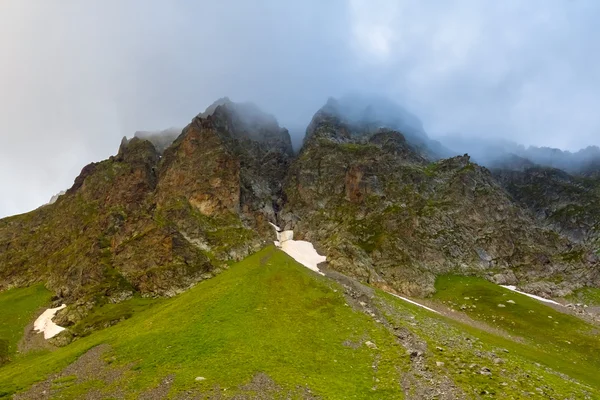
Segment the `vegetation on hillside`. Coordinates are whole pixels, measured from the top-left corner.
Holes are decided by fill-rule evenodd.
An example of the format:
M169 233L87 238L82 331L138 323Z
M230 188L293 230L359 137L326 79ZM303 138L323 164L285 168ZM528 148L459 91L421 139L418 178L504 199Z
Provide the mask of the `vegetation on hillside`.
M436 282L437 293L432 297L460 313L464 313L474 320L480 321L508 333L512 338L528 345L530 349L536 352L540 362L544 362L548 366L582 380L590 384L599 383L597 377L600 370L600 358L596 357L600 350L600 342L597 328L572 315L557 310L537 300L501 287L479 278L448 275L439 277Z
M304 268L281 251L269 247L232 266L226 271L171 299L135 299L119 304L100 307L73 328L78 329L89 323L109 323L110 327L96 331L54 351L42 350L18 355L12 362L0 369L0 391L6 398L19 391L26 398L42 390L49 390L52 396L73 399L92 394L101 397L121 396L136 398L158 393L162 396L219 396L233 398L238 395L278 398L420 398L424 397L455 398L597 398L600 394L600 366L594 358L600 345L590 334L591 326L527 297L509 291L478 278L447 276L437 280L438 293L432 300L456 309L451 318L425 310L376 289L365 287L363 292L353 290L362 284L338 283ZM453 317L464 311L468 318ZM461 310L463 303L469 305L469 311Z
M18 342L21 340L25 327L32 322L34 317L43 307L49 305L51 294L43 285L39 284L26 288L19 289L17 288L8 290L0 293L0 365L2 365L2 360L6 361L13 356L17 349Z
M346 306L342 290L338 285L313 273L295 262L283 253L270 247L246 259L215 278L204 282L175 298L162 301L116 325L85 337L53 352L40 352L24 355L0 370L0 385L6 397L17 390L22 390L65 367L92 347L102 343L110 344L112 350L103 357L110 358L110 368L127 367L121 378L101 390L107 396L118 388L132 396L159 385L164 378L173 375L172 392L191 390L210 393L217 385L233 395L236 387L250 382L256 373L265 373L286 391L293 392L301 386L324 398L401 398L401 391L397 381L397 368L407 364L406 357L396 344L393 336L369 317ZM103 383L68 381L66 398L75 398ZM376 343L377 349L366 347L365 341ZM97 311L113 312L104 307ZM207 379L197 382L198 375Z

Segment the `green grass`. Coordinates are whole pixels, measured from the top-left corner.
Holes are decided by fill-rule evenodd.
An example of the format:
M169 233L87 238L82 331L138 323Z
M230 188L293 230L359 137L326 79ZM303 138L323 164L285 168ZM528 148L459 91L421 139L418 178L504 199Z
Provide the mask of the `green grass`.
M161 299L145 298L137 296L119 303L108 303L94 309L83 319L70 329L76 335L81 337L89 335L91 332L111 326L130 318L134 315L143 311L161 302Z
M145 389L156 386L165 376L175 374L172 392L196 388L211 389L217 384L234 392L235 387L248 382L258 372L264 372L286 390L294 390L298 385L308 387L317 395L327 399L368 398L403 398L397 368L408 362L407 357L388 331L369 317L346 306L341 287L301 266L282 252L270 247L235 265L215 278L204 282L174 298L158 302L117 325L92 334L54 352L27 354L0 369L0 386L7 396L30 385L63 368L90 348L100 343L109 343L112 347L113 365L133 365L119 384L132 398ZM89 384L77 384L69 381L68 394L62 393L67 398L76 398L89 389ZM377 343L378 350L369 349L362 343L367 340ZM199 383L194 380L198 376L206 377L206 381ZM356 348L346 345L347 341L358 343ZM372 390L377 379L377 390ZM379 366L374 371L373 362Z
M16 352L18 343L22 337L26 326L34 320L36 311L44 306L49 304L50 300L51 294L43 285L40 284L26 288L21 288L11 289L0 293L0 341L4 340L8 342L8 353L9 357Z
M435 176L439 169L440 165L440 164L436 162L433 162L429 164L424 168L424 172L428 177L432 177Z
M600 288L583 288L578 290L577 290L571 295L566 297L566 299L574 303L582 303L588 305L596 306L600 306Z
M544 349L495 333L491 333L456 319L432 313L384 293L378 292L379 301L395 306L386 313L386 317L396 325L406 329L427 343L430 355L426 360L426 369L436 370L450 378L467 394L487 394L484 398L529 399L563 398L582 399L600 398L600 383L597 378L599 370L595 369L588 374L578 375L568 363L562 363L556 354L551 355ZM481 367L488 367L492 374L488 376L479 373ZM503 363L497 364L492 361L497 358L501 358ZM438 367L435 362L443 362L444 366ZM564 376L569 371L569 379ZM571 379L575 377L575 385Z
M506 332L513 337L514 341L522 341L525 345L519 351L527 354L536 361L588 384L600 389L600 357L600 340L598 340L598 329L573 316L555 310L539 301L503 288L480 278L449 275L440 277L436 281L436 293L433 298L460 312L464 312L471 318L485 323Z
M70 373L53 380L50 387L63 399L83 398L91 389L109 397L111 388L120 388L128 399L138 398L145 390L155 387L167 376L175 376L170 395L189 390L211 391L216 386L227 389L225 398L236 396L238 386L248 383L257 373L265 373L287 392L294 392L299 387L309 388L317 396L328 399L369 398L404 398L402 383L412 373L425 385L430 385L428 374L433 374L434 380L449 379L470 398L600 398L600 343L591 326L573 317L558 312L535 300L474 277L445 276L438 279L434 299L498 330L482 330L481 325L432 313L376 289L376 302L386 318L396 329L387 329L373 318L346 305L343 290L338 284L299 265L281 251L269 246L218 275L171 299L133 298L120 304L107 304L96 309L72 330L80 335L87 334L90 328L110 327L94 332L52 352L47 350L17 355L14 360L0 369L0 397L8 397L63 369L92 347L105 342L113 348L104 356L111 368L124 368L124 374L108 386L97 377L82 381ZM426 346L423 369L415 371L406 348L399 342L412 336L413 346L422 343ZM363 344L367 339L377 344L377 349L371 349ZM481 366L490 368L490 376L479 373ZM492 362L497 356L502 358L502 364ZM197 376L205 377L205 381L195 382Z

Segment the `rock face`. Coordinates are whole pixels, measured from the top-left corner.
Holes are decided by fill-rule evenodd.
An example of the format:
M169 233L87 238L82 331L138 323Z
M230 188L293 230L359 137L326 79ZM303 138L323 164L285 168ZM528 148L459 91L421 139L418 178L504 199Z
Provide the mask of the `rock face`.
M415 116L389 100L375 96L348 95L338 99L330 98L327 103L317 112L306 132L313 132L324 119L336 119L344 125L345 132L339 131L335 134L354 138L375 133L383 128L402 132L403 136L411 145L412 151L417 152L430 159L438 159L454 155L451 151L438 142L430 139L425 132L421 121Z
M598 273L590 264L582 270L580 260L570 260L563 255L576 251L588 255L589 251L550 230L539 226L529 213L514 203L488 170L472 163L467 155L434 162L428 159L428 154L407 141L400 132L384 128L374 131L352 123L340 116L330 102L317 113L309 126L303 149L290 168L285 189L287 203L278 223L285 229L293 229L320 246L334 269L386 288L413 295L425 295L432 292L435 275L448 272L471 273L502 280L537 281L560 276L567 282L598 283Z
M222 99L215 105L210 106L206 112L198 116L184 130L182 135L165 153L161 166L159 187L159 205L174 201L182 196L188 198L192 206L201 213L208 216L232 213L240 215L248 225L263 233L270 229L267 222L275 220L275 215L281 206L283 181L293 154L289 132L279 127L275 118L261 112L253 105L233 103L227 99Z
M223 97L193 119L181 132L139 133L131 140L124 139L116 156L84 167L71 188L53 203L27 214L0 220L0 290L42 282L70 307L56 315L62 327L75 323L100 302L119 302L137 293L146 296L171 296L217 273L232 260L238 260L273 240L271 221L315 244L318 253L327 255L330 268L396 292L412 295L431 294L436 275L447 273L477 274L503 284L529 284L531 292L563 293L580 286L600 286L597 250L599 193L593 177L574 177L557 170L539 169L524 159L514 159L512 171L493 173L475 164L468 155L439 159L447 150L427 137L416 117L383 103L365 105L352 99L330 100L311 120L301 152L294 157L289 134L270 116L249 103L235 103Z
M273 219L281 197L281 184L292 153L289 135L270 117L253 107L253 121L239 111L235 103L217 105L211 113L195 118L161 156L151 142L137 137L123 141L117 155L107 160L86 166L68 191L53 203L30 213L0 220L0 290L15 286L23 286L42 281L67 303L76 305L69 307L70 316L56 317L73 324L98 302L124 300L136 292L147 296L175 294L216 273L230 260L240 259L263 245L262 231L266 232L264 239L271 238L266 221Z
M207 259L190 245L181 242L181 236L158 224L153 218L153 193L157 184L156 168L159 158L151 143L138 139L122 143L118 155L102 162L90 164L84 168L72 187L54 203L27 214L11 217L0 221L0 287L22 286L42 280L61 297L69 300L83 298L92 293L101 293L110 298L126 296L136 290L146 294L162 294L189 286L180 272L169 286L160 283L162 272L193 269L197 276L211 269Z
M533 165L517 170L510 168L498 168L493 170L496 178L520 205L530 210L541 223L551 228L560 234L568 237L574 242L586 244L596 249L600 249L600 179L591 176L587 177L573 175L558 169ZM572 254L573 257L580 257L584 254Z

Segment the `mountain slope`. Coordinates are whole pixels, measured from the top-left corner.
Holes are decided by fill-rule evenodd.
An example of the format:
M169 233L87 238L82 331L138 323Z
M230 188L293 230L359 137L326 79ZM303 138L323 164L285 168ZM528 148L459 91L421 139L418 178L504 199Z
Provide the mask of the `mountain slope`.
M595 239L598 195L593 176L575 177L558 170L540 169L526 159L512 157L508 169L492 172L472 162L468 155L438 160L444 149L428 139L416 117L382 102L381 110L350 99L330 100L311 120L301 152L294 157L288 132L255 106L222 98L193 119L181 132L139 133L131 140L124 139L116 157L86 166L71 188L54 202L30 213L0 220L0 364L0 396L19 398L360 398L475 399L499 396L510 398L600 398L597 328L583 305L552 308L490 282L513 285L544 296L565 296L596 304L600 273ZM309 239L329 262L318 265L325 276L315 274L267 244L276 238L270 222L294 231L295 239ZM39 306L55 307L66 302L53 321L67 328L48 342L30 329ZM397 293L428 298L408 300Z
M292 150L288 133L267 116L262 118L259 110L251 109L257 120L248 120L247 112L240 116L235 102L218 105L205 117L196 117L161 155L149 141L138 138L123 140L117 156L85 167L70 189L54 203L26 214L0 220L0 290L43 282L57 295L58 300L72 305L58 315L58 319L65 327L74 324L96 306L108 302L118 302L137 294L148 296L171 296L202 280L213 276L233 260L238 260L262 247L277 205L282 180Z
M94 345L108 343L112 348L104 357L111 357L110 369L125 368L125 372L102 392L106 395L118 386L123 393L141 393L158 385L171 375L171 392L191 390L196 394L218 392L225 388L234 393L237 386L251 382L255 375L262 373L281 386L282 393L311 393L328 398L398 396L401 392L396 381L395 362L400 366L407 363L394 344L394 337L382 327L371 322L370 317L346 307L339 287L307 270L279 251L269 248L254 255L215 278L204 282L173 299L158 302L146 312L141 312L128 320L50 353L20 358L0 371L0 385L5 391L28 387L34 381L62 368ZM66 391L65 397L76 397L99 386L82 384L76 381ZM368 340L377 343L379 350L372 350L362 343ZM25 367L31 372L27 376L20 373ZM373 369L372 362L380 363L377 369ZM196 381L197 376L204 377L206 381ZM374 385L378 387L378 391L371 390Z
M50 292L45 289L42 285L36 285L26 288L8 290L0 293L0 309L2 309L0 323L0 366L6 363L17 351L17 346L27 325L32 321L34 316L40 311L38 310L50 301Z
M309 127L303 148L292 164L285 188L287 202L280 219L285 228L299 230L308 240L316 242L329 256L330 265L339 271L391 290L414 295L432 294L435 276L454 271L473 273L501 283L513 284L549 280L562 282L553 289L558 291L600 283L597 261L584 258L590 251L547 229L542 228L529 214L514 203L488 170L473 163L465 156L431 162L399 132L384 128L373 132L348 123L330 110L329 104L316 114ZM584 256L573 261L563 255L577 250Z
M467 271L502 283L521 284L552 281L545 294L563 295L583 286L598 286L600 275L597 258L586 244L573 243L574 236L567 231L552 232L545 221L535 221L523 207L527 201L516 204L488 172L464 156L432 162L436 145L428 139L416 117L384 102L366 105L351 98L330 99L311 121L301 153L294 158L289 134L274 118L248 103L235 103L223 97L192 120L172 143L173 132L149 138L162 147L159 152L151 142L137 137L123 142L117 156L85 167L71 189L56 202L27 214L0 220L0 289L45 282L60 300L75 304L58 315L62 325L73 325L98 304L121 301L135 295L168 297L220 272L231 261L241 259L264 245L272 234L268 221L294 228L329 251L331 264L338 270L402 293L425 295L433 292L435 276L452 271ZM407 137L394 129L394 125L408 131Z
M323 277L296 263L281 251L269 247L232 266L229 270L171 299L156 300L147 310L136 313L129 319L55 350L22 354L0 369L0 392L7 397L18 391L17 399L57 397L68 399L88 397L97 398L256 398L341 399L351 398L474 399L502 396L506 398L596 398L600 393L596 365L582 362L587 369L581 373L561 360L554 348L514 337L481 324L475 325L431 312L333 273ZM521 308L556 316L556 311L512 293ZM583 323L568 325L574 317L564 316L559 321L574 331L593 328ZM573 347L569 358L584 357L578 347ZM524 325L529 319L513 315ZM430 304L453 317L440 305ZM513 293L498 287L497 292ZM454 290L469 290L462 285Z

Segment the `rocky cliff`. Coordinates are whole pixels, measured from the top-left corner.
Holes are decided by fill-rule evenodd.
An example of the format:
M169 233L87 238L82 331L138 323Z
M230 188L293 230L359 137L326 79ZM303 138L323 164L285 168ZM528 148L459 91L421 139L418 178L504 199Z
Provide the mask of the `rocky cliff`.
M330 102L315 115L307 131L304 147L290 168L285 190L287 202L279 223L321 246L323 252L329 256L331 268L392 290L414 295L431 294L436 275L449 272L478 274L500 283L510 284L543 281L551 281L552 291L567 291L574 286L598 284L597 257L588 249L551 230L540 226L530 213L514 203L488 170L471 162L467 155L431 162L428 153L406 140L401 132L383 128L373 131L342 117L333 109Z
M63 324L73 323L95 305L104 302L117 302L138 293L146 296L173 295L201 280L211 277L231 261L240 259L263 246L269 220L279 207L281 184L292 152L289 135L269 116L253 108L252 115L240 113L240 106L226 102L195 118L161 156L150 141L138 138L123 141L117 155L107 160L86 166L68 191L54 203L29 213L0 220L0 290L42 281L63 301L76 304L62 320Z
M123 141L116 157L84 167L71 188L54 203L26 214L0 220L0 290L43 282L62 300L74 305L60 315L62 325L72 324L101 302L117 302L134 295L170 296L218 273L232 261L241 259L274 238L269 221L296 232L298 238L313 241L322 254L327 254L330 268L390 290L411 295L430 295L437 275L450 272L479 275L499 283L529 285L532 292L561 295L581 286L600 286L597 246L599 192L589 178L573 178L555 170L534 170L526 160L515 160L516 171L494 175L465 156L438 159L445 149L428 138L417 119L405 113L358 105L347 100L330 100L311 120L301 152L294 156L288 131L279 126L276 119L248 103L235 103L223 97L193 119L180 133L145 134Z
M595 249L600 249L600 180L592 176L577 176L558 169L538 166L532 164L518 170L511 168L498 168L493 170L496 178L511 195L518 204L530 210L540 223L548 227L578 243L586 244Z

